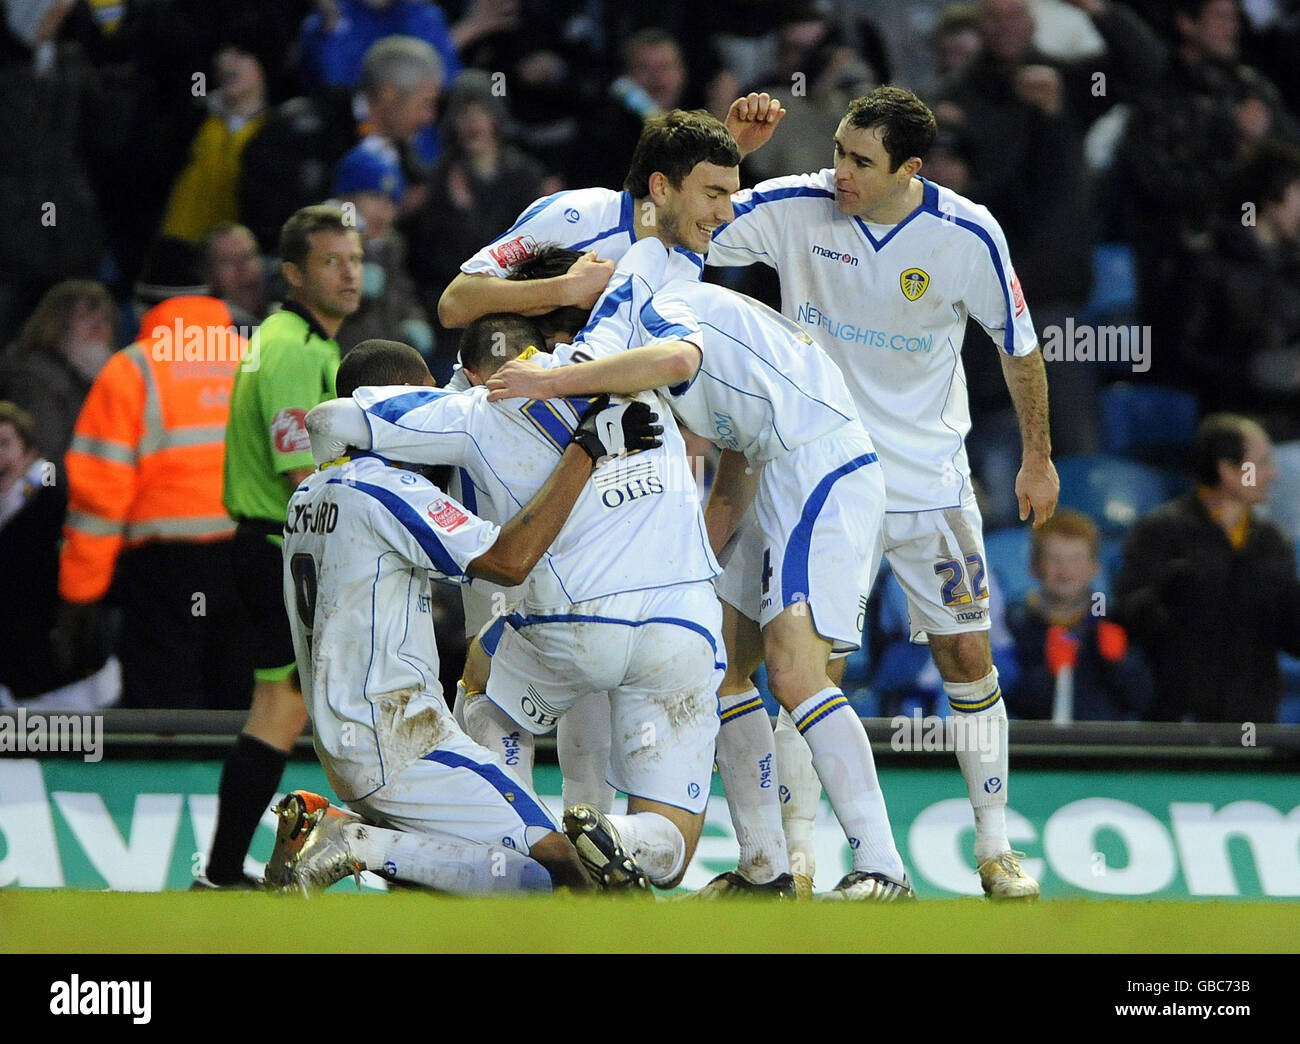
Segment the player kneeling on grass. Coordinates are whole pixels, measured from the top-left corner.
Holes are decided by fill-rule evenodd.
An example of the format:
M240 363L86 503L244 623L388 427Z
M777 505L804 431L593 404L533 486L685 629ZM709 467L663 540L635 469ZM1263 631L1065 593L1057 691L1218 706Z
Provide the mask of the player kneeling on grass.
M458 728L442 697L428 586L430 578L458 582L477 576L508 585L521 584L560 531L598 460L627 448L658 447L656 419L647 406L595 400L544 484L510 521L501 527L472 515L418 472L349 446L346 455L323 465L297 488L289 502L284 541L284 594L317 752L332 786L356 816L328 807L322 798L296 791L279 804L281 824L266 880L272 887L321 888L365 868L394 879L454 892L475 893L558 886L589 890L589 879L575 849L531 790L490 751L474 743ZM395 342L369 341L352 350L341 365L336 384L344 397L362 384L434 385L419 353Z
M529 584L524 600L489 624L479 640L492 659L485 695L473 694L463 705L467 732L485 746L514 758L525 775L531 762L532 736L546 734L586 693L609 691L615 743L607 767L610 782L629 796L627 816L606 815L594 806L574 805L565 814L565 827L595 880L613 888L674 887L680 880L702 830L718 728L716 689L726 665L720 659L721 611L710 582L720 570L709 546L697 488L688 468L683 439L661 399L647 392L642 401L658 405L664 445L601 464ZM489 402L485 386L461 392L364 387L307 417L317 461L358 440L381 455L464 468L477 503L498 518L510 518L549 473L587 399L542 403L518 398ZM536 352L543 335L528 318L505 314L485 316L467 328L461 342L463 362L477 384L487 380L503 362L525 353L547 366L552 357Z

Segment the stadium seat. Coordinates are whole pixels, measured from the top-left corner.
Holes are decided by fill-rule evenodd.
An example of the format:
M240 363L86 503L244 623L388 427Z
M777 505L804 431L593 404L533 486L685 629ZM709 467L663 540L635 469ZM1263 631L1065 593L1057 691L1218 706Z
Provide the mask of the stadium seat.
M1085 306L1086 321L1096 322L1118 318L1128 318L1136 314L1138 301L1138 288L1133 248L1125 243L1101 243L1094 247L1092 257L1093 286L1090 297Z
M1102 391L1100 404L1103 448L1104 452L1147 463L1172 464L1182 459L1195 440L1199 413L1197 399L1192 393L1173 388L1155 385L1148 386L1122 382L1111 385Z
M1092 517L1106 534L1121 534L1141 517L1169 498L1169 479L1158 470L1121 458L1102 455L1073 455L1055 462L1061 483L1060 506L1075 508Z
M1036 584L1029 570L1031 531L1028 525L1019 525L985 535L985 550L988 569L995 581L1005 605L1018 603Z

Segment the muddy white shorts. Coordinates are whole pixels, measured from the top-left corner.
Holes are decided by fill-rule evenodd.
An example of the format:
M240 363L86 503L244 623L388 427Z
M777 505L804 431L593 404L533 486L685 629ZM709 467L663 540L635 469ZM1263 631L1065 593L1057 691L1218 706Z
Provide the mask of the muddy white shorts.
M521 726L540 736L554 729L561 715L583 696L601 690L610 692L612 742L608 781L624 793L699 813L707 801L719 721L716 692L726 667L720 636L721 608L709 582L700 582L613 596L561 607L522 606L493 622L479 637L492 662L485 695Z

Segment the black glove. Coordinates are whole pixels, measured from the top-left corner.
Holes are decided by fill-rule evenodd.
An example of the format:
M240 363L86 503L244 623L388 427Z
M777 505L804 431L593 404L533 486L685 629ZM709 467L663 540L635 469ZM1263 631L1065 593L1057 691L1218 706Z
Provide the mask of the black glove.
M621 401L610 405L609 395L599 395L584 413L582 420L571 441L577 444L598 464L602 458L661 446L663 427L657 423L658 417L645 402L637 401Z

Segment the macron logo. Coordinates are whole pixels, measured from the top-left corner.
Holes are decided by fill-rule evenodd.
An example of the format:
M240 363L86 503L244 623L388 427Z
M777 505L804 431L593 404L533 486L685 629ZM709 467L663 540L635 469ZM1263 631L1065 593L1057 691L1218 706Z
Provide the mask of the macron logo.
M814 243L810 249L814 255L854 266L858 266L859 262L857 258L846 252L842 253L830 250Z
M58 980L51 984L50 1012L56 1015L131 1015L134 1024L148 1024L151 1019L151 981L81 981L77 974L73 974L69 981Z

